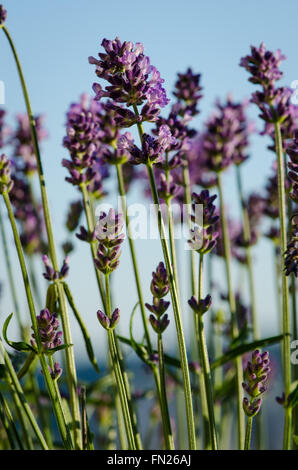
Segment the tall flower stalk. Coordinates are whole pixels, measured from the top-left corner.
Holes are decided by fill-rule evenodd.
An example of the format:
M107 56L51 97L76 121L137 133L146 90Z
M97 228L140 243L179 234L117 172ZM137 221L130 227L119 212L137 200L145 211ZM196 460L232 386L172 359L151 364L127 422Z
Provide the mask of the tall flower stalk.
M245 382L243 382L243 387L245 391L249 396L249 399L244 396L243 403L243 408L247 417L244 450L250 450L253 418L259 413L261 407L262 401L261 395L266 391L265 383L267 380L270 370L269 363L270 365L269 353L265 352L261 354L259 350L255 350L252 354L252 361L247 363L244 373Z
M119 262L120 248L125 236L121 232L123 227L122 216L118 215L111 209L108 214L101 212L96 228L96 234L98 241L98 245L96 257L94 261L97 268L105 277L106 307L106 314L99 309L97 316L100 323L108 332L109 351L111 357L111 361L119 394L129 448L133 450L137 449L137 445L133 425L133 418L129 403L129 399L126 386L118 350L116 343L114 329L118 323L120 318L120 313L119 309L115 309L112 314L111 307L109 275L117 268Z
M31 320L37 346L37 351L40 361L48 390L50 396L62 439L66 448L71 448L72 444L64 418L62 409L59 403L56 391L51 377L48 368L45 356L42 351L42 346L37 319L35 311L34 303L27 270L19 236L16 225L9 196L9 192L13 184L11 180L9 166L9 162L3 154L0 160L0 192L4 200L12 230L24 284Z
M216 196L209 196L209 190L204 190L199 194L193 193L192 197L193 203L193 208L195 215L192 216L193 221L201 226L195 225L191 233L192 236L189 242L191 248L199 253L198 288L197 299L193 296L188 302L195 315L195 323L199 354L200 363L202 367L204 379L204 393L207 402L210 443L213 450L217 450L218 447L215 421L211 371L210 366L206 339L204 331L203 315L208 311L211 305L211 296L208 294L204 300L203 295L203 257L214 248L219 233L214 230L214 225L218 220L218 216L214 215L215 207L213 203ZM202 205L202 220L197 220L196 216L199 205Z
M20 61L13 41L4 23L1 23L0 25L8 41L15 60L21 84L30 126L31 135L34 151L36 157L40 188L45 222L48 240L50 254L54 269L58 272L58 263L53 233L45 181L38 141L37 135L35 118L32 112L31 105L27 88ZM75 438L75 446L80 449L80 443L81 439L80 432L80 415L79 402L77 392L77 380L75 363L73 349L71 345L65 352L67 363L67 371L68 383L71 399L71 404L73 423L73 431ZM72 344L71 333L66 304L65 294L63 289L59 287L59 297L61 316L65 340L68 344Z
M170 418L166 387L165 370L165 361L164 357L162 335L170 323L166 312L169 306L169 302L162 300L168 293L169 289L169 285L167 273L163 263L160 262L155 272L152 273L151 291L153 295L152 304L145 304L151 313L149 320L153 329L157 335L159 372L160 388L160 403L165 442L166 449L172 450L175 448Z
M290 104L291 90L284 87L277 87L276 83L283 75L279 68L281 61L286 59L279 49L276 53L266 50L266 46L263 42L258 48L251 46L251 54L241 59L240 65L244 67L250 74L249 81L253 83L261 86L261 91L256 91L252 96L252 100L258 107L261 112L260 116L265 122L265 128L264 133L268 132L268 127L272 129L274 147L276 154L277 171L278 193L278 201L280 225L280 245L281 267L283 272L284 266L284 254L287 248L286 194L285 189L286 182L285 175L282 135L281 134L281 123L285 123L291 119L291 108ZM289 290L288 279L282 272L282 292L283 328L284 339L283 344L283 361L285 393L288 398L290 393L291 381L290 338ZM291 408L285 407L284 437L283 444L284 449L291 449L291 439L292 417Z

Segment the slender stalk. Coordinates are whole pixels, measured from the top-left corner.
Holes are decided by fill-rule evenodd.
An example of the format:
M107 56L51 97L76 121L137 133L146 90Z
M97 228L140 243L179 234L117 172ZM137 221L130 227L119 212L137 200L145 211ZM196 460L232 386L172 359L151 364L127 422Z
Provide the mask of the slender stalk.
M6 432L8 440L10 444L11 450L16 450L15 439L20 450L24 450L23 444L16 427L14 421L12 414L6 401L4 397L0 391L0 420Z
M128 240L130 249L133 266L136 285L137 289L141 312L145 335L146 340L149 352L152 352L152 346L148 327L148 323L146 315L141 284L139 272L132 234L130 226L126 203L126 195L124 183L123 178L123 174L122 165L118 164L116 167L119 193L121 197L122 209L125 215L126 224L128 236Z
M279 211L280 223L280 242L281 269L284 270L284 254L287 248L287 231L286 208L285 179L285 174L283 150L281 132L279 123L275 123L275 142L277 162L278 188ZM291 379L290 341L290 325L289 300L288 277L282 272L283 325L284 343L283 359L284 379L285 393L286 397L290 395ZM289 450L291 446L292 413L290 408L285 408L284 436L283 445L284 450Z
M198 319L198 331L199 341L200 361L202 366L204 379L204 385L207 402L208 410L208 416L209 430L212 450L217 450L218 446L214 412L214 406L212 388L212 383L210 365L205 335L204 330L204 325L202 315ZM203 283L203 254L200 254L199 267L198 297L198 301L204 297L202 297Z
M115 342L114 330L108 330L108 335L109 345L112 363L115 379L119 393L122 410L129 448L132 450L136 450L135 436L133 430L132 418L130 412L128 403L128 399L124 380L121 368L120 361L117 348ZM111 317L110 290L109 283L109 275L106 275L105 278L106 296L107 314L110 319Z
M5 261L8 277L12 298L14 307L14 311L16 315L18 324L20 331L22 337L24 332L22 323L19 305L14 280L8 247L7 239L6 235L5 228L2 217L2 215L0 212L0 230L3 246Z
M141 312L145 335L149 353L153 351L151 340L148 327L148 323L145 310L142 289L141 285L139 272L133 239L130 226L126 203L126 193L124 184L123 175L122 164L116 165L118 185L118 190L121 197L122 209L125 215L128 238L134 271L135 279L138 295ZM161 385L158 371L156 365L153 364L151 367L153 375L155 382L158 400L159 400L160 408L162 408L162 396L160 388Z
M178 266L176 252L175 241L174 230L174 226L173 215L170 201L167 201L167 211L168 215L169 231L170 251L174 277L175 283L177 287L177 291L178 297L179 299L179 292L178 288L179 284L178 279Z
M169 253L164 224L162 216L156 184L153 169L150 163L146 165L148 174L153 200L157 213L158 226L162 248L169 280L172 304L174 313L179 349L181 361L181 365L185 398L186 413L188 430L189 447L192 451L196 449L196 443L194 419L193 409L191 388L189 371L187 355L180 311L177 288L175 281ZM138 123L138 130L141 142L142 142L143 129L141 123ZM134 109L136 116L138 113L137 108L134 104Z
M48 450L48 447L43 435L37 423L29 405L26 399L23 391L12 364L8 354L5 349L0 339L0 350L1 356L4 360L4 362L11 380L26 415L41 447L44 450Z
M86 217L88 229L89 232L92 233L94 229L94 224L92 212L86 184L82 183L80 187L82 193L84 209ZM93 261L93 264L98 286L103 307L106 312L106 301L104 289L101 274L96 268ZM92 259L96 258L96 250L97 252L96 246L97 242L95 240L90 242L90 247Z
M66 372L69 391L72 416L72 425L74 437L75 447L80 450L82 444L81 439L81 425L77 378L75 362L72 343L67 305L63 284L57 281L57 285L59 298L60 314L63 330L64 339L65 343L72 346L66 348L66 352L65 356L66 360Z
M8 193L4 192L2 195L7 209L8 215L13 233L15 244L22 273L24 284L32 325L36 340L39 358L48 390L53 406L54 412L56 417L62 440L67 448L71 448L71 443L68 435L66 426L63 417L62 409L57 402L57 398L50 375L45 357L42 351L41 343L34 304L32 293L30 286L28 274L22 249L20 240L15 221L9 197Z
M8 41L16 63L18 73L20 80L28 116L34 152L36 157L39 180L44 216L48 240L49 251L54 270L59 271L52 226L45 181L42 164L38 141L36 128L36 124L32 110L27 88L20 61L13 41L5 25L1 25L1 26ZM75 405L72 409L73 420L75 424L74 432L75 438L75 443L76 447L80 448L80 418L78 396L75 400ZM64 308L65 303L65 294L63 289L60 289L59 294L59 301L62 315L64 316L63 321L64 326L63 330L64 337L72 338L69 327L69 322L65 316L67 313ZM76 375L74 358L73 347L70 347L65 350L65 354L67 358L67 367L73 367L66 372L75 379ZM77 383L73 380L72 389L70 393L74 398L74 392L77 388Z
M227 220L225 212L223 191L222 188L221 175L219 172L217 180L220 200L220 208L223 239L225 259L226 276L227 280L228 294L229 303L231 315L231 323L233 340L239 335L236 317L236 307L235 298L232 286L231 267L231 251ZM235 359L236 372L237 394L237 408L238 430L238 445L240 450L243 449L245 428L244 413L242 407L242 398L243 394L242 391L243 373L241 356Z
M115 346L117 350L117 354L119 358L119 362L120 366L124 379L124 385L126 390L126 394L128 401L129 410L133 420L134 433L136 440L137 449L141 449L142 447L140 435L137 429L136 421L133 410L130 393L130 387L127 375L122 364L121 351L116 336L114 336L114 340ZM89 232L93 232L94 228L94 220L89 197L87 189L85 184L82 184L80 188L83 196L83 203ZM105 313L107 313L107 292L106 294L102 281L101 274L94 266L97 282L103 306ZM96 240L90 243L92 259L96 258L97 251L96 244L97 244Z
M6 382L9 386L16 413L18 417L22 434L22 439L24 443L25 448L29 450L33 450L32 436L30 432L30 425L28 421L27 417L13 383L8 373L6 371L5 376Z
M251 439L252 429L252 424L253 418L251 417L247 417L246 431L245 435L245 439L244 450L250 450Z
M159 366L159 370L161 390L161 403L162 421L164 430L165 444L166 450L175 450L173 435L171 427L170 417L166 390L165 375L164 359L162 339L162 335L158 333L158 344Z
M243 192L243 186L242 182L240 165L236 165L236 175L238 190L239 197L241 205L243 232L244 239L246 246L245 250L246 254L247 263L246 265L248 274L249 284L249 288L251 308L253 335L254 340L260 339L259 330L257 318L257 312L255 290L253 271L253 266L250 243L251 239L251 230L249 216Z
M191 205L191 191L189 170L187 161L185 161L183 165L183 181L185 192L185 202L190 209ZM196 265L195 254L194 250L189 250L190 255L191 275L191 290L193 296L194 294L195 297L198 288L197 286ZM187 219L189 229L191 229L191 221L189 216Z

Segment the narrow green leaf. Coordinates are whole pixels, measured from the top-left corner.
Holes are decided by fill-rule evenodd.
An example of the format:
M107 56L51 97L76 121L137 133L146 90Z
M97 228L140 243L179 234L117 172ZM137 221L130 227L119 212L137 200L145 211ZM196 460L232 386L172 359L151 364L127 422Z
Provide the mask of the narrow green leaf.
M231 349L222 356L214 360L211 365L211 368L214 369L227 363L231 361L237 357L242 355L248 352L256 349L261 348L280 342L285 337L283 335L276 336L267 338L238 346L232 349Z
M13 313L11 313L7 318L4 323L3 328L3 336L7 344L14 349L18 351L24 351L22 352L32 351L36 353L35 349L32 346L25 342L15 342L8 340L7 333L7 331L8 327L13 315Z

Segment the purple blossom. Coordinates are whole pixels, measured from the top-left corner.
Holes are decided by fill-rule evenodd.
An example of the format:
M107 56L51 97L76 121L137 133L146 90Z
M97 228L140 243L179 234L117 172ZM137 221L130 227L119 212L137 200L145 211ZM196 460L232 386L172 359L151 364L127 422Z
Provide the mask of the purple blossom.
M279 49L274 53L266 49L265 43L261 43L259 48L251 46L251 55L248 55L241 59L240 66L245 68L249 72L251 76L249 79L249 81L255 84L259 84L265 88L269 88L273 86L283 75L279 68L281 62L287 58L283 55Z
M10 192L13 186L13 181L11 177L11 163L8 159L4 153L0 157L0 194L2 194L5 192Z
M248 141L248 137L252 130L252 125L248 121L245 115L246 102L242 103L234 103L229 95L225 104L221 104L218 100L216 103L216 109L213 115L209 118L205 124L205 130L200 137L201 143L201 151L205 153L205 160L207 168L211 171L216 173L224 170L233 163L240 164L248 158L247 151Z
M266 46L263 42L259 48L251 47L251 55L241 59L240 66L243 66L251 75L249 79L252 83L261 85L262 90L255 92L252 96L252 100L259 108L261 112L260 117L267 123L280 123L291 120L293 110L290 103L290 99L292 92L290 89L283 87L278 88L275 84L283 75L279 68L281 61L286 58L279 50L274 53L270 51L266 50ZM264 133L268 132L268 127L266 123Z
M98 320L103 327L107 330L112 330L116 327L119 322L120 318L120 311L117 307L112 314L110 319L105 313L104 313L100 310L98 310L97 315Z
M266 390L265 382L267 381L268 375L270 372L270 366L269 353L267 352L262 353L258 350L255 350L252 354L252 358L251 362L248 362L246 368L244 372L244 376L245 382L242 384L245 391L249 396L250 400L244 397L243 403L243 407L246 414L251 417L256 415L259 411L262 401L260 397Z
M291 229L291 233L290 238L287 244L287 249L285 253L284 266L285 275L288 276L292 273L298 278L298 214L294 214L291 220L292 224Z
M192 117L197 114L198 114L197 105L202 96L201 92L202 88L200 85L201 74L194 74L191 68L188 68L186 73L178 73L178 78L175 84L175 90L173 94L181 105L180 114L190 113Z
M156 271L152 273L152 279L150 288L153 296L152 304L145 303L147 308L151 313L149 320L152 327L154 331L158 334L162 334L165 330L169 324L168 314L167 316L166 312L169 306L171 304L163 299L169 292L169 281L166 269L163 263L164 262L160 262L156 269Z
M216 214L216 207L213 203L217 196L216 195L210 196L209 191L204 189L200 194L194 193L192 195L192 200L193 202L192 207L194 214L191 215L191 220L195 223L200 225L195 225L193 229L190 232L192 237L188 241L190 248L202 254L206 254L212 250L216 245L219 233L214 229L220 217ZM196 207L199 205L203 205L202 220L199 220Z
M46 352L59 346L62 344L62 332L58 330L59 328L59 324L56 313L51 314L48 309L43 309L45 310L41 310L40 314L37 318L38 327L41 343L44 351ZM36 345L36 340L35 335L33 332L31 343L35 348Z
M67 216L67 219L65 224L68 231L71 232L75 231L78 226L83 209L83 206L81 200L80 200L73 202L70 204Z
M205 298L199 300L199 302L193 295L188 301L188 303L191 308L194 312L195 313L199 315L203 315L205 313L210 309L212 304L212 300L211 295L208 294Z
M64 258L63 264L60 271L55 271L50 260L49 259L47 255L43 255L42 258L46 271L47 272L43 273L44 278L50 281L63 280L67 275L69 271L69 258L67 255L65 259Z
M31 254L46 251L46 244L43 238L44 232L43 215L42 206L34 203L28 182L23 176L20 177L14 173L13 178L13 187L10 193L10 198L14 208L14 214L16 218L20 223L21 228L21 232L20 236L23 248L27 254Z
M142 148L140 149L135 145L130 143L127 139L127 146L129 149L131 157L130 162L135 165L142 164L149 164L161 162L163 161L164 153L170 146L174 139L172 135L168 126L165 125L160 127L157 139L148 134L144 133L142 137Z
M3 5L0 5L0 24L3 24L6 20L7 15L7 11L4 9Z
M80 232L76 234L76 237L82 241L84 241L90 243L91 243L96 240L96 236L95 231L91 232L87 231L83 226L80 226Z
M123 218L122 214L118 214L111 208L108 213L101 212L99 219L96 225L95 231L98 242L97 254L94 261L98 270L105 274L109 274L117 268L119 264L119 258L121 253L120 249L125 237L126 236L122 233L123 225Z
M148 56L144 55L144 49L143 45L139 43L125 42L121 43L120 38L113 40L104 39L102 43L105 53L99 52L99 60L93 57L89 57L89 63L96 65L96 73L98 77L107 81L109 84L104 90L98 82L93 85L97 100L106 97L117 103L126 103L127 106L136 105L144 105L140 114L141 120L156 120L158 114L161 108L167 105L169 101L166 96L166 93L162 85L164 81L155 67L150 64L150 60Z
M5 119L6 112L4 109L0 109L0 148L2 148L5 146L6 142L6 138L9 132L8 128L5 126L5 122L4 117Z
M31 129L29 120L27 114L19 114L16 116L17 126L15 131L11 137L11 142L14 147L14 156L17 169L26 174L31 174L37 170L37 162L31 135ZM35 117L35 125L37 137L39 142L47 138L48 134L44 127L44 116L40 115Z
M79 185L82 183L86 183L90 184L99 172L94 166L98 159L104 147L101 141L103 137L103 133L100 128L100 120L98 117L102 110L102 106L94 100L89 100L86 94L82 95L79 103L73 103L70 108L67 114L66 135L63 140L63 144L69 151L71 160L62 159L62 165L68 169L70 176L65 179L73 185Z

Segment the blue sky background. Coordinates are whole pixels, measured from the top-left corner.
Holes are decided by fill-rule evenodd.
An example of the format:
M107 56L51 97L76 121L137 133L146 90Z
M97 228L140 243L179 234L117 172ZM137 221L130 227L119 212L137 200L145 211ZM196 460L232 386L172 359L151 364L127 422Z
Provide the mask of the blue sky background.
M224 1L203 1L151 0L147 2L114 0L113 2L65 0L54 0L43 2L36 0L6 0L5 5L8 11L7 26L14 39L24 69L34 113L44 113L50 137L42 146L42 155L56 238L59 246L65 237L64 222L69 202L77 198L76 190L63 180L67 173L61 166L61 159L68 156L61 144L64 133L65 114L70 103L78 98L82 92L92 93L91 85L95 80L94 67L88 64L88 55L97 55L103 37L112 39L117 35L123 40L142 42L152 62L160 71L170 96L178 71L183 71L189 66L201 74L205 97L201 102L201 113L195 124L199 126L211 111L215 98L225 98L231 91L236 99L248 98L254 87L247 81L247 74L239 65L240 57L247 54L251 44L258 45L263 40L272 51L279 48L288 56L282 67L284 74L283 83L288 85L298 77L297 62L297 24L298 4L290 0L283 1L271 0L241 2L234 0ZM71 258L71 271L69 279L80 309L91 331L97 352L101 353L102 333L95 319L96 310L100 307L88 247L77 243L77 249ZM263 334L275 334L278 326L273 285L273 267L270 243L263 240L255 251L258 304ZM4 35L0 34L0 78L6 84L6 106L11 123L15 114L25 109L14 62ZM261 191L273 161L273 155L266 150L267 140L256 135L252 139L251 158L243 168L245 190ZM125 246L120 266L114 278L115 304L120 307L122 315L121 327L126 333L129 315L137 299L129 256ZM145 300L150 301L149 285L151 273L161 258L159 241L137 242ZM234 174L231 170L225 177L226 202L233 213L238 215L238 206L235 196ZM12 309L9 293L6 284L1 302L0 323ZM179 274L183 281L183 297L186 301L188 281L184 265ZM223 264L215 263L215 276L220 280L224 275ZM131 200L140 200L143 189L139 186L134 189ZM80 341L80 333L74 324L74 342ZM0 275L1 281L5 281L5 269L2 261ZM249 111L252 118L258 117L256 111L252 106ZM240 278L238 267L234 273L236 285ZM169 342L175 337L171 329L167 334ZM16 278L22 295L21 280L17 274ZM78 349L80 359L85 360L85 354ZM37 263L36 267L40 276L43 268ZM181 249L179 255L182 260L185 252ZM185 324L189 314L185 309ZM15 257L12 243L11 252Z

